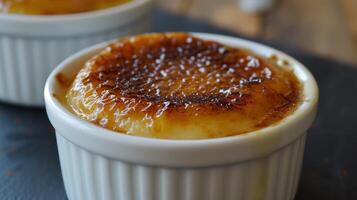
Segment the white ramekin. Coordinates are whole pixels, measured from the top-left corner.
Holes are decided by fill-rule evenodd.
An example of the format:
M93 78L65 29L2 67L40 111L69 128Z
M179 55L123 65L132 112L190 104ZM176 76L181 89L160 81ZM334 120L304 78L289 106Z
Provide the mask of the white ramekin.
M307 130L315 118L318 96L318 88L312 75L303 65L291 57L277 50L252 42L236 38L210 34L194 33L199 37L214 40L232 46L250 49L259 54L265 56L275 54L281 60L286 60L303 85L303 101L296 111L275 125L242 135L214 139L192 140L168 140L137 137L113 132L83 120L68 111L53 95L60 92L61 88L54 77L60 73L72 78L85 61L103 49L106 44L101 44L87 49L72 56L60 64L50 75L45 88L45 99L48 116L56 131L57 142L63 178L68 197L72 200L88 199L153 200L283 200L292 200L296 192L303 156Z
M150 26L151 0L133 0L133 2L102 10L77 14L46 16L35 16L0 13L0 101L16 104L35 106L43 106L43 89L48 75L64 58L86 47L122 36L149 31Z

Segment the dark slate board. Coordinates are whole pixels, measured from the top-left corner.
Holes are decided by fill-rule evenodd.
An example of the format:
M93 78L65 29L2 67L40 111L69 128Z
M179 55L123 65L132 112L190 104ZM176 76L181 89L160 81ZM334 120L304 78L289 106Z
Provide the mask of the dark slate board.
M317 79L321 94L318 117L310 131L307 142L307 146L299 189L296 198L298 200L315 200L319 199L328 200L357 199L357 156L357 67L327 59L309 55L298 51L290 47L273 43L256 40L270 45L289 53L308 66ZM57 199L66 199L60 171L56 146L53 129L48 121L44 110L20 107L0 103L0 199L34 199L38 200ZM164 12L156 12L154 19L154 31L189 31L206 32L235 35L229 32L215 28L203 23L191 21L183 17L170 15Z

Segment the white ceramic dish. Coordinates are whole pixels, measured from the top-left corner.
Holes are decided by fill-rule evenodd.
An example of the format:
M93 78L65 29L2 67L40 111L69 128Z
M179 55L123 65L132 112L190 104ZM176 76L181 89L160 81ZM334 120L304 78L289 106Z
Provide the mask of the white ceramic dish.
M284 53L256 43L236 38L217 35L196 33L198 37L214 40L228 45L250 49L263 56L274 54L280 59L289 61L291 67L303 85L303 101L296 111L275 125L242 135L214 139L192 140L167 140L138 137L115 133L83 120L68 111L52 94L60 92L60 87L55 78L57 74L61 73L72 78L82 66L85 61L103 49L108 44L101 44L82 51L72 56L63 62L52 72L47 81L45 89L45 99L47 112L50 120L55 128L63 178L67 194L70 199L95 199L148 200L293 200L296 191L303 157L306 136L306 132L315 117L318 98L318 90L315 80L308 70L300 63Z
M63 59L76 52L86 47L122 36L150 31L150 16L152 4L152 0L133 0L133 2L102 10L75 14L46 16L8 14L0 13L0 101L16 104L34 106L44 106L43 89L48 75Z

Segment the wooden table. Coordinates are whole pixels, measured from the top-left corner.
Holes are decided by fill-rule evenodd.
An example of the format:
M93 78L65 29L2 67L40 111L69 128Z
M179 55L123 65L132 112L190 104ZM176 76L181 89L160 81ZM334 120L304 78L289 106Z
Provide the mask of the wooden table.
M275 6L270 10L265 13L246 13L240 10L236 0L156 0L159 7L172 12L182 14L194 18L207 21L217 26L248 36L257 36L264 39L286 44L298 48L317 54L329 57L346 62L357 63L357 0L276 0Z

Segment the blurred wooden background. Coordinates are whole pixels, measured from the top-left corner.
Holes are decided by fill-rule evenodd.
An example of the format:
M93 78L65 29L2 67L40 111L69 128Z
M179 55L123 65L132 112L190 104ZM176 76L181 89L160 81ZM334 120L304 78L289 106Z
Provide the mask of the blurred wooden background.
M174 13L182 14L196 19L203 20L226 29L248 36L258 37L294 46L307 51L336 59L342 61L357 64L357 0L275 0L274 6L266 12L258 13L252 13L244 12L238 5L238 0L156 0L159 7Z

